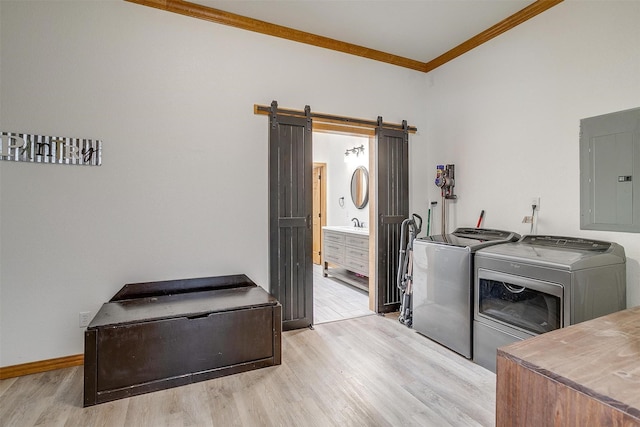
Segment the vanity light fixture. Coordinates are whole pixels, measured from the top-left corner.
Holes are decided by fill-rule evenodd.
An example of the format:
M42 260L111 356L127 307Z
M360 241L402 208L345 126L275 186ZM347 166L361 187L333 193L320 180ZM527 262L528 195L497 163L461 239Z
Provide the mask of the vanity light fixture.
M355 154L357 158L361 153L364 153L364 146L362 145L358 147L354 147L350 149L346 149L345 153L345 157L348 157L350 153Z

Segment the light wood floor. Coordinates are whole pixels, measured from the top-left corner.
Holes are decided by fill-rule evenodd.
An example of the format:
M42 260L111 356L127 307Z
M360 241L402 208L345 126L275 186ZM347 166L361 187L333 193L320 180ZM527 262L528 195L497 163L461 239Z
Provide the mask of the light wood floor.
M321 265L314 265L313 277L314 297L314 324L318 324L332 321L341 320L375 314L368 309L369 302L369 298L367 293L355 287L336 279L329 277L323 277Z
M412 426L493 426L495 422L495 374L453 353L400 324L395 317L373 315L318 325L314 328L283 333L283 365L276 366L107 403L82 409L83 375L82 366L0 381L0 425L25 427L34 426L154 426Z

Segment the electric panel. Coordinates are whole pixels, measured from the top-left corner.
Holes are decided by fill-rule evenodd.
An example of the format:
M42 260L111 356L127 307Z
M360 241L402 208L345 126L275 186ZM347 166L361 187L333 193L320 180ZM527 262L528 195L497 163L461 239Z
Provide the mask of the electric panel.
M581 229L640 232L640 185L635 181L640 180L640 108L583 119L580 123L581 224Z

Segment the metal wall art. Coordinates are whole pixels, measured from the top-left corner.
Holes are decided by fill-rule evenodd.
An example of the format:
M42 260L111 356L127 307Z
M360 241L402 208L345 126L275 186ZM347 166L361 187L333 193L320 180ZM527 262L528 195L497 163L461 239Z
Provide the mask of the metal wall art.
M95 140L66 137L60 137L26 134L22 133L0 132L0 160L41 163L97 166L101 165L101 148L102 144L100 140Z

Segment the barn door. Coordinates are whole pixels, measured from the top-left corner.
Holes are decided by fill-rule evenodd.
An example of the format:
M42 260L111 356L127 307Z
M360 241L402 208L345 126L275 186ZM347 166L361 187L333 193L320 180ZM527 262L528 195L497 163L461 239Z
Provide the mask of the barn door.
M295 116L279 114L275 100L271 105L269 143L269 209L270 223L269 227L270 247L270 291L282 304L283 329L287 330L308 327L313 323L312 268L312 144L312 126L309 106L305 108L305 116Z
M378 225L376 240L377 263L376 268L376 283L377 303L376 312L381 313L398 311L400 302L400 294L396 284L399 258L399 241L402 221L409 217L408 162L408 130L406 121L403 121L403 130L383 128L382 123L383 118L379 117L376 132L376 167L377 171L376 206Z

